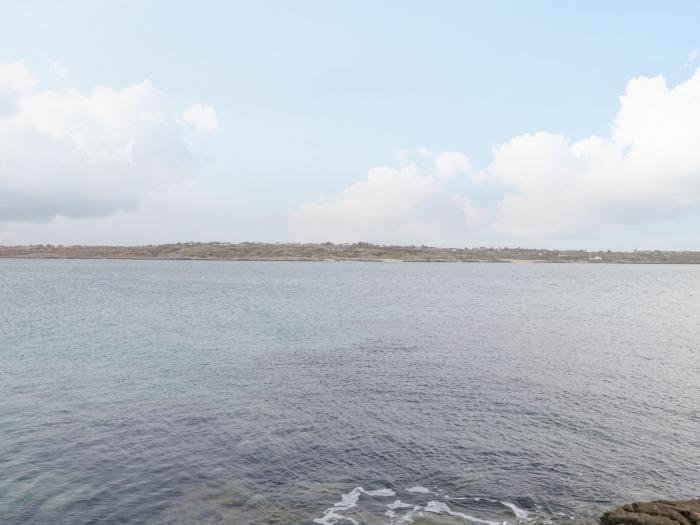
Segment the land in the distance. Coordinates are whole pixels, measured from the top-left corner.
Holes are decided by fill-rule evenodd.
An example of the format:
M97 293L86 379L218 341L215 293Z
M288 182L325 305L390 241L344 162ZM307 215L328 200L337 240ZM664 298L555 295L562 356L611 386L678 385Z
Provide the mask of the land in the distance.
M268 261L388 261L425 262L517 262L564 263L627 263L650 264L700 264L700 251L665 251L651 250L626 252L614 251L558 250L519 248L444 248L424 246L399 246L377 245L363 242L351 244L334 244L258 243L192 242L171 244L136 246L74 246L50 245L0 246L0 258L121 259Z

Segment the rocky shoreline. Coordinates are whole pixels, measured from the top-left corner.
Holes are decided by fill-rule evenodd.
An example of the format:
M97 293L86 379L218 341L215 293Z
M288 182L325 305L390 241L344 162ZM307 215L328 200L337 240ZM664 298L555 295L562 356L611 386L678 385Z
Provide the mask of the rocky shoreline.
M603 514L600 519L601 525L700 525L700 499L677 501L657 501L626 504Z

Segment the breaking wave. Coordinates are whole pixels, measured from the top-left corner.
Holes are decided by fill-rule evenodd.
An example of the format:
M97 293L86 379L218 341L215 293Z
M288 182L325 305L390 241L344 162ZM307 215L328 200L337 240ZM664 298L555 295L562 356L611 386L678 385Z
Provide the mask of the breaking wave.
M410 525L420 519L422 523L431 523L435 517L451 518L450 522L441 519L440 523L484 525L504 525L521 523L530 521L532 512L511 502L494 499L474 497L452 497L439 491L420 486L412 486L400 491L396 489L382 488L369 490L359 487L341 495L339 500L333 506L326 509L321 516L312 521L318 525L362 525L366 523L390 525Z

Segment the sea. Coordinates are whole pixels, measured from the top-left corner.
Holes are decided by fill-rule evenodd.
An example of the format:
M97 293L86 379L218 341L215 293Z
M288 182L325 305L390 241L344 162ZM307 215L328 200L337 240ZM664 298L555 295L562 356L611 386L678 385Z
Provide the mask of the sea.
M3 525L172 524L288 525L436 525L593 524L602 512L627 501L697 497L700 492L700 266L571 264L50 260L0 259L0 521Z

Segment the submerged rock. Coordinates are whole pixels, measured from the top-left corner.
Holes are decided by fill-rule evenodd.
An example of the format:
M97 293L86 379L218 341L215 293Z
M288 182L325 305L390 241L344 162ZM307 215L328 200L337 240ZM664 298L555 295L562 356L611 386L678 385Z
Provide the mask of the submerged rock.
M602 515L601 520L601 525L700 525L700 499L679 501L658 501L626 504Z

